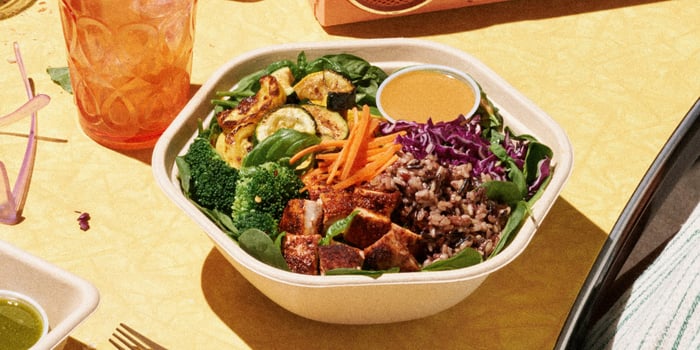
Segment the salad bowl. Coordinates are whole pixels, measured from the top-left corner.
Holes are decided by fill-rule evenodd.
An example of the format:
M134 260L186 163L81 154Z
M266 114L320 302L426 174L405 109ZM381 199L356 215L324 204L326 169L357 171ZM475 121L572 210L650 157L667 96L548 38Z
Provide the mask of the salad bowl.
M433 315L451 307L468 297L490 275L516 259L526 248L536 232L536 223L542 222L570 176L573 162L572 148L564 131L546 114L486 66L465 52L428 41L413 39L393 38L309 43L294 43L263 48L243 54L225 63L203 85L160 138L154 149L152 163L155 179L166 195L202 228L216 247L241 274L263 294L287 310L303 317L322 322L342 324L372 324L405 321ZM447 66L466 72L477 81L503 116L505 125L517 133L531 135L552 149L554 170L548 186L531 209L531 219L526 220L513 240L498 254L476 265L452 270L392 273L387 273L376 278L360 275L338 275L312 276L285 271L263 263L247 253L189 200L181 189L175 158L187 152L190 143L197 135L200 120L207 124L213 117L212 99L216 98L216 91L231 90L240 79L278 60L293 59L302 51L311 59L329 54L347 53L360 57L390 73L402 67L419 64L434 64Z

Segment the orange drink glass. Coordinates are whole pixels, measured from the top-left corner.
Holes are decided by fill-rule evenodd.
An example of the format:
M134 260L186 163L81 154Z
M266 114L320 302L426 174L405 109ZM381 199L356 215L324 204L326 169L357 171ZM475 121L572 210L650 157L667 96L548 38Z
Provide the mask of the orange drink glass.
M100 144L115 149L139 149L151 147L189 99L196 0L59 0L71 82L81 127L87 135Z

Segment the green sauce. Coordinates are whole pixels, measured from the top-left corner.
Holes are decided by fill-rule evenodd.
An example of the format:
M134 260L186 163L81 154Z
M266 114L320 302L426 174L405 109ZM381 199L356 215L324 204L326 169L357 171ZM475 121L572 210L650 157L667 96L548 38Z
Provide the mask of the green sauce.
M39 313L32 307L19 300L11 298L0 297L0 349L5 350L21 350L28 349L39 340L42 334L42 322Z

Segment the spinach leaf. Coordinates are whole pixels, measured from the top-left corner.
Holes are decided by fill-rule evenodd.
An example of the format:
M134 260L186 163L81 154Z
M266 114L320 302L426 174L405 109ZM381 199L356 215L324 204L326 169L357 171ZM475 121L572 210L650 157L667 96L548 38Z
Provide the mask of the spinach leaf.
M336 221L327 229L326 234L320 241L318 245L328 245L331 243L332 239L346 232L355 216L360 212L356 210L350 214L346 217Z
M541 185L535 193L528 200L528 204L531 206L541 197L552 178L552 176L548 176Z
M547 158L552 158L553 154L552 150L547 146L539 142L531 141L529 145L525 160L524 171L527 183L532 183L538 177L540 169L539 165L541 161Z
M504 249L504 248L513 238L523 223L527 213L529 210L527 202L523 201L519 201L511 212L510 216L502 232L501 231L500 239L496 246L492 252L489 256L489 258L494 256Z
M183 156L179 156L175 158L175 162L178 169L181 187L185 195L189 197L190 191L191 172L189 164L185 161Z
M498 134L503 125L503 118L498 109L488 97L483 88L479 85L481 92L481 99L480 104L475 114L485 116L488 118L481 118L480 123L483 127L482 136L487 139L491 139L492 134Z
M521 198L526 196L528 187L526 181L525 176L516 163L507 153L506 149L500 144L496 143L491 143L490 150L504 163L508 173L508 177L517 187L520 193Z
M263 69L259 70L241 78L237 83L235 88L229 91L217 91L216 93L217 97L229 97L226 100L218 98L211 101L212 104L227 108L234 108L242 100L247 97L253 96L259 90L260 86L259 79L264 76L284 67L289 67L293 73L298 70L296 66L291 60L281 60L272 63Z
M486 189L486 196L490 199L507 204L513 209L523 197L520 188L515 183L508 181L495 181L487 181L481 185Z
M483 261L481 254L476 249L470 248L466 248L449 258L444 260L439 260L422 268L422 271L439 271L456 269L475 265Z
M283 158L290 157L305 148L319 143L321 139L315 135L304 133L291 129L282 128L260 142L244 157L242 164L243 167L247 167L259 165L269 161L276 161Z
M275 243L264 231L252 228L244 231L241 234L238 238L239 245L242 249L255 258L271 266L279 268L288 271L288 267L279 247Z
M49 75L52 81L63 88L66 91L71 94L73 94L73 91L70 79L70 76L68 67L62 67L52 68L50 67L45 70Z
M230 91L218 91L216 96L220 97L211 101L217 108L217 112L226 109L234 108L245 98L253 95L260 89L259 79L264 75L269 74L285 66L291 69L297 82L308 74L326 69L331 69L347 77L356 86L356 104L363 105L376 106L376 94L379 86L383 80L387 78L387 74L380 68L357 56L343 53L339 54L326 55L309 61L303 51L297 55L296 62L286 59L274 62L262 69L252 73L240 79L235 88Z
M339 268L326 271L324 275L363 275L371 277L375 279L386 273L398 273L400 268L396 267L386 270L380 270L382 271L374 270L361 270L350 268Z
M376 106L376 93L381 82L387 78L387 74L381 68L372 65L367 61L357 56L349 54L335 54L320 57L315 60L310 62L302 70L307 74L326 69L331 69L347 77L356 87L356 104L361 105L366 104L372 106Z

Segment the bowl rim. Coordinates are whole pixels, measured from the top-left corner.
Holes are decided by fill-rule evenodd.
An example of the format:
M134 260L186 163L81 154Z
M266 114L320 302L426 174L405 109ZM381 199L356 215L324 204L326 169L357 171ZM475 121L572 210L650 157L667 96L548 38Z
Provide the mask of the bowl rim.
M320 288L377 285L448 283L474 279L490 274L507 265L521 254L533 237L540 220L545 217L571 174L573 163L573 150L565 131L548 115L489 68L468 53L446 45L422 39L400 38L362 39L316 42L295 42L263 47L246 52L231 59L215 70L162 135L154 148L152 160L152 171L161 189L203 229L215 245L230 262L278 283L311 288ZM206 109L200 104L208 102L208 94L220 87L231 71L250 62L256 62L259 70L265 59L288 58L302 51L306 53L337 53L344 52L355 53L360 49L373 53L403 50L407 47L431 51L468 62L475 69L489 76L490 84L494 87L508 92L508 102L517 104L547 123L554 141L563 154L556 154L554 163L557 167L545 193L534 205L530 217L522 226L519 232L501 253L478 264L456 270L386 273L377 278L360 275L305 275L282 270L266 264L254 258L240 248L237 242L224 233L186 198L180 188L176 169L171 158L184 152L196 134L196 128L181 148L174 148L170 143L180 134L183 127L197 125L193 113ZM207 117L198 117L206 123L212 119L212 107L208 107ZM517 118L509 121L518 122ZM499 101L493 101L497 106ZM526 230L531 232L522 234Z
M11 299L18 300L22 302L34 310L38 315L40 319L42 326L41 335L35 342L32 346L34 346L40 342L48 334L49 328L49 320L48 315L43 306L32 297L24 293L18 291L6 289L0 289L0 297Z
M474 96L474 102L470 108L462 115L471 116L476 112L480 104L481 98L481 89L475 80L467 73L463 71L446 65L436 64L416 64L399 69L388 75L388 77L380 84L376 94L376 105L382 116L390 122L394 123L396 120L386 112L381 101L381 97L385 88L392 82L405 74L417 71L427 71L444 73L464 83L471 89Z
M21 286L22 292L26 294L31 294L36 299L44 301L43 307L47 313L49 320L49 331L33 346L39 349L55 347L67 338L73 330L90 316L98 307L100 300L99 290L89 281L70 272L42 258L32 254L8 242L0 240L0 257L7 256L9 261L13 261L32 271L32 279L40 278L42 283L32 283L32 287L28 286ZM74 306L70 309L62 310L62 306L55 305L56 294L52 292L43 293L36 289L43 289L43 282L53 285L61 285L63 293L70 293L71 297L70 303ZM2 289L20 287L12 283L0 283Z

